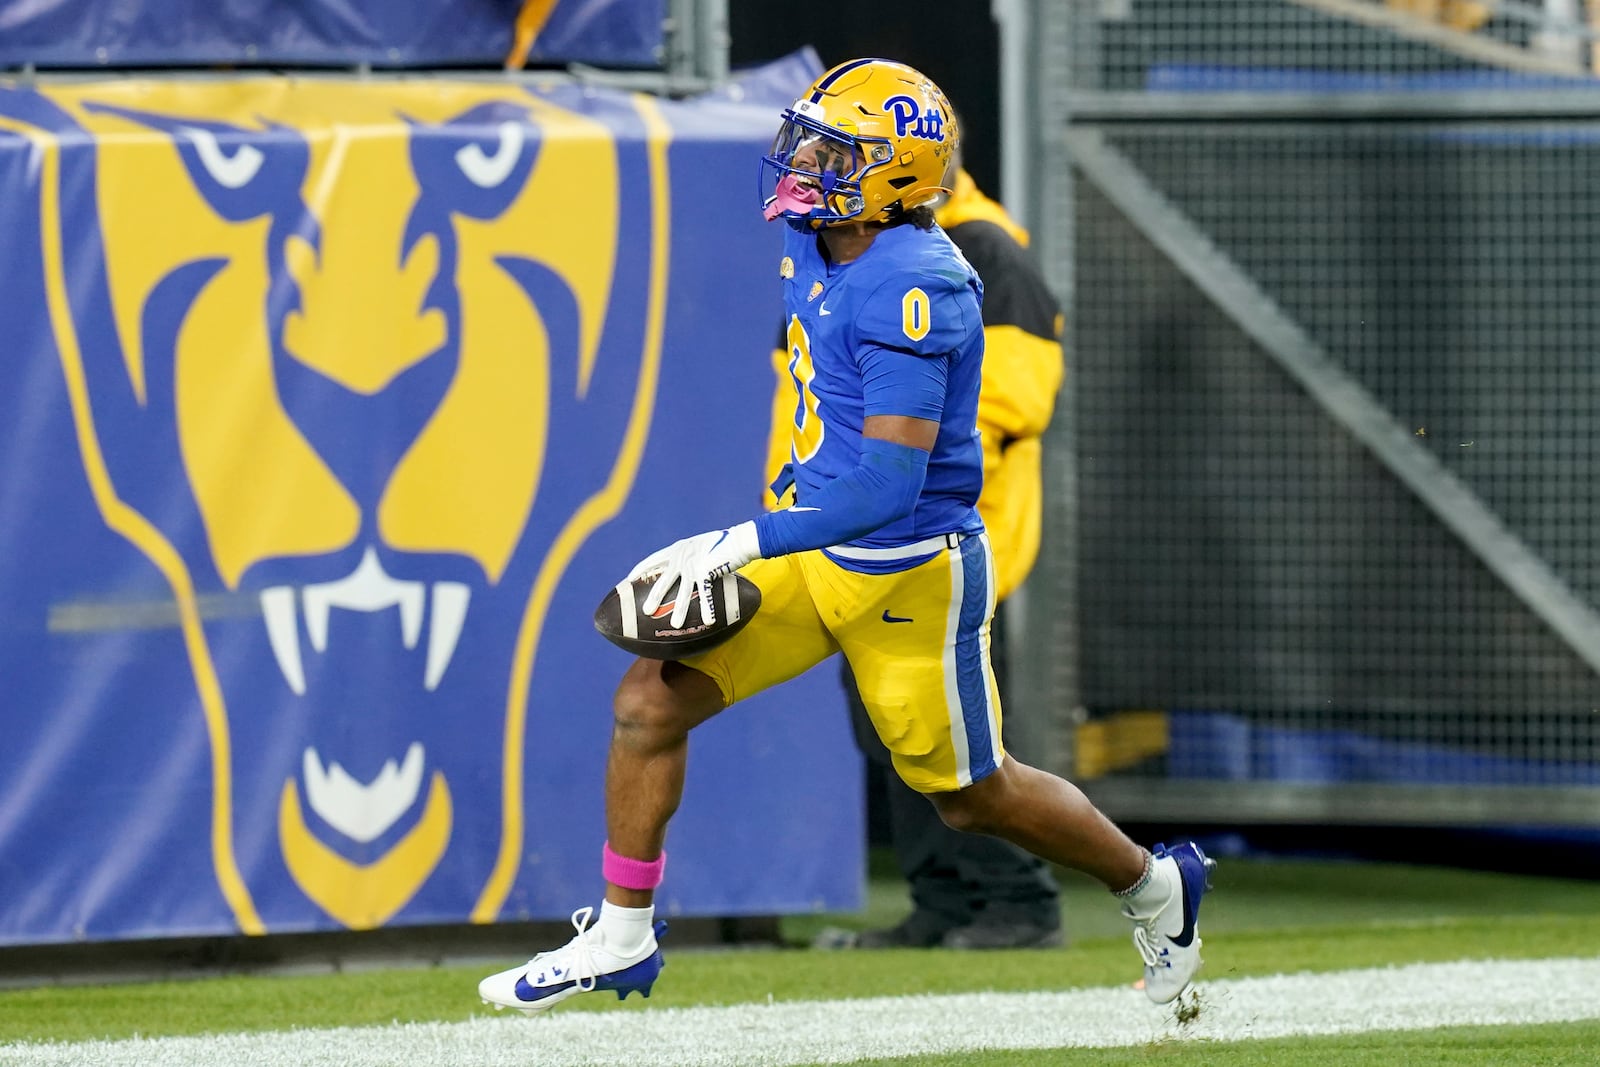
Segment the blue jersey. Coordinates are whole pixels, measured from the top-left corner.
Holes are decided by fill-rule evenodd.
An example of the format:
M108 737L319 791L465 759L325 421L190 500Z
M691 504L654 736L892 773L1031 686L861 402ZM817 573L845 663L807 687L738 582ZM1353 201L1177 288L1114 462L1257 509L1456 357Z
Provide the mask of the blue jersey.
M783 265L789 367L798 392L792 450L797 506L803 507L809 495L860 463L864 418L869 415L905 415L938 420L939 428L920 495L910 514L848 544L847 549L865 549L848 557L830 554L839 564L860 571L894 571L918 564L928 556L897 556L891 551L948 533L976 533L984 528L975 506L983 483L982 451L976 425L984 342L981 281L943 231L904 224L881 230L865 253L847 264L833 265L822 255L814 232L787 231ZM944 382L943 397L908 390L875 388L866 369L886 351L926 360L929 383Z

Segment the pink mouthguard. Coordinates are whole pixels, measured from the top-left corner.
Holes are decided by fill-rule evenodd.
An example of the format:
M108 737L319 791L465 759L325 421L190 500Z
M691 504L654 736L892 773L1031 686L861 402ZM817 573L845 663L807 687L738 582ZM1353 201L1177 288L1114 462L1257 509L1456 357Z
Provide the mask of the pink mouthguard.
M820 201L820 192L813 188L801 185L794 174L785 174L776 184L774 200L764 209L764 218L770 222L782 212L808 213Z

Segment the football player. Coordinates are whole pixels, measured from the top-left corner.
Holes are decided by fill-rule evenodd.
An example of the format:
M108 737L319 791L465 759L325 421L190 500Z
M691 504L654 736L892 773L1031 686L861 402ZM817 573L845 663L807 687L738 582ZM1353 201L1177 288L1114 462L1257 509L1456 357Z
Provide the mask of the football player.
M1050 423L1064 372L1061 336L1064 319L1039 267L1027 251L1029 235L960 168L950 196L937 205L935 220L983 280L985 346L977 421L984 457L983 489L978 504L992 552L996 606L989 629L989 653L1001 703L1008 713L1005 734L1014 739L1015 706L1009 701L1006 599L1027 577L1040 549L1042 505L1042 437ZM890 757L859 695L848 661L840 657L840 671L856 742L874 770L886 773L881 794L891 850L911 891L912 910L898 923L842 938L836 926L818 933L819 946L872 948L934 947L980 949L1059 947L1063 942L1059 887L1048 863L1003 839L949 829L926 798L896 778ZM791 457L794 392L786 340L780 337L773 359L775 380L767 475L770 480ZM768 494L768 508L786 505Z
M682 627L692 603L709 604L711 580L738 569L762 590L761 610L732 639L684 662L638 659L623 676L615 701L605 794L608 839L601 850L607 888L597 921L586 907L572 921L578 931L564 946L483 980L482 999L499 1007L541 1012L578 992L648 992L661 968L652 894L662 881L667 823L681 800L690 730L737 701L802 673L841 650L855 671L858 689L900 778L928 796L948 826L1001 837L1046 860L1089 873L1119 898L1143 962L1147 995L1159 1004L1177 998L1200 966L1197 914L1211 864L1195 844L1157 848L1153 854L1130 840L1067 781L1008 758L1000 738L1001 711L988 655L994 567L976 504L982 487L982 450L975 426L984 346L981 281L933 219L933 204L950 189L960 131L943 93L925 75L893 61L857 59L824 73L785 113L770 153L762 161L764 215L788 227L780 266L796 397L790 466L793 506L740 524L682 539L641 561L628 579L656 576L642 607L647 613L675 592L700 587L700 597L673 597L673 627Z

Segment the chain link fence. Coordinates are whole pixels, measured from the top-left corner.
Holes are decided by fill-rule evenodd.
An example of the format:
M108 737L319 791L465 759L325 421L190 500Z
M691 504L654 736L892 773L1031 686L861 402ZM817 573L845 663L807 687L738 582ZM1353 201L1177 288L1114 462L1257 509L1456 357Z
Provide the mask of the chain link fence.
M1035 665L1033 695L1075 714L1068 771L1119 818L1600 825L1600 436L1600 309L1600 120L1600 85L1586 69L1593 36L1580 8L1307 0L1112 0L1035 7L1041 57L1059 48L1035 101L1044 133L1035 182L1042 255L1069 298L1069 410L1053 429L1049 546L1028 592L1029 645L1077 650L1070 664Z

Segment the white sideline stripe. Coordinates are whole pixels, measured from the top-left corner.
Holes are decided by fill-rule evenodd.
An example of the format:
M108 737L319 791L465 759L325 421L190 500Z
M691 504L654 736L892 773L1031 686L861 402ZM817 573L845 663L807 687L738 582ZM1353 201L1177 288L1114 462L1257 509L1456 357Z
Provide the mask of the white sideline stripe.
M533 1063L581 1067L624 1064L634 1067L781 1067L986 1049L1125 1047L1156 1041L1224 1041L1477 1025L1545 1023L1600 1018L1599 958L1525 961L1479 961L1201 982L1199 1019L1184 1027L1129 986L1060 992L989 993L645 1010L631 997L628 1006L601 1013L571 1012L530 1019L511 1013L459 1022L95 1042L0 1045L0 1064L46 1067L201 1067L243 1063L281 1067L523 1067Z

